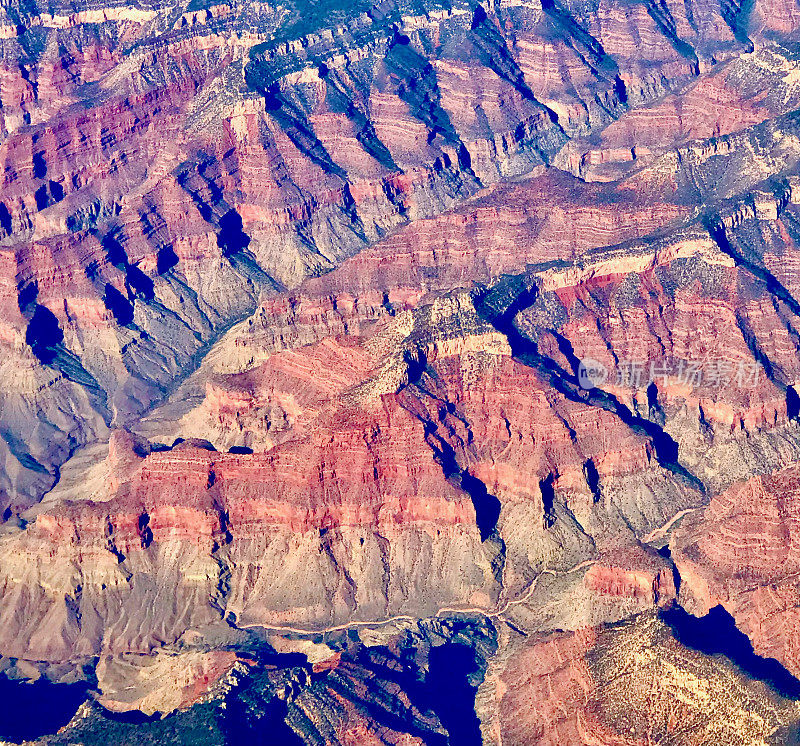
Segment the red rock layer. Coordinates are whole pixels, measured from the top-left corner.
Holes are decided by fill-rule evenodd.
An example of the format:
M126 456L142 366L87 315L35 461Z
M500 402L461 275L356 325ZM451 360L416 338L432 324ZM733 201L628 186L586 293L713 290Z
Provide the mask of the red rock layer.
M434 293L491 281L504 273L518 272L528 264L579 257L592 249L640 238L689 215L689 207L648 194L637 194L628 189L608 189L586 184L561 172L551 170L526 182L501 185L471 203L441 217L419 221L345 262L336 272L305 282L293 294L266 299L253 317L230 334L223 347L231 368L252 355L318 340L330 334L359 334L363 324L392 311L412 308ZM219 366L227 365L218 353Z
M679 94L669 94L653 105L629 111L606 127L594 144L578 139L568 144L558 159L573 172L589 180L612 181L682 143L724 136L768 120L795 107L798 101L791 70L773 48L765 47L753 53L732 59L697 80Z
M706 613L710 607L721 604L732 614L738 627L750 638L757 654L778 660L795 675L800 674L798 598L799 591L796 580L799 566L797 548L798 496L800 492L800 466L793 464L776 472L737 483L721 494L714 497L708 507L686 518L674 539L676 564L683 580L681 595L688 608L698 614Z
M705 658L675 642L661 623L645 614L636 620L605 631L589 629L573 634L557 634L523 641L511 640L506 655L484 687L495 692L498 700L497 716L485 730L506 746L538 745L557 746L565 743L589 746L642 746L662 740L684 746L714 742L747 746L768 742L779 726L793 720L796 706L769 693L762 685L748 680L722 660Z
M331 268L405 222L440 213L489 183L530 172L553 156L567 138L598 130L629 109L645 105L747 47L731 31L719 8L700 2L654 10L609 3L567 22L558 14L519 6L486 14L436 11L396 19L384 5L335 28L314 30L299 40L273 33L274 16L268 7L225 4L172 16L168 8L32 8L1 27L5 54L0 70L4 135L0 155L4 165L0 260L0 343L17 365L38 366L26 345L27 326L37 306L50 311L64 336L60 365L89 389L19 395L10 406L19 413L12 440L22 442L46 396L59 397L59 410L76 412L71 423L54 422L49 437L21 452L4 446L3 458L21 477L1 485L4 503L21 509L48 489L66 453L97 438L98 421L126 423L156 402L222 329L251 310L262 289L289 286ZM686 213L668 199L641 205L634 200L611 216L584 187L586 209L578 213L541 195L531 206L502 207L516 198L502 191L475 212L456 213L444 227L451 239L439 248L451 269L433 278L424 250L418 267L407 267L406 250L391 242L364 260L364 278L382 273L368 266L391 254L404 281L385 278L389 304L414 304L420 291L484 278L526 261L571 256L583 246L624 240ZM48 34L47 54L30 57L16 37L25 29ZM426 222L402 240L426 245L443 226ZM357 296L365 318L373 318L385 297L365 292ZM767 34L792 34L793 14L780 27L768 24ZM707 131L678 124L677 140ZM769 17L770 9L756 2L754 17ZM771 80L744 97L755 102ZM238 260L228 254L245 245L249 254ZM673 119L649 131L676 130ZM396 44L395 26L410 41ZM512 226L501 240L497 225ZM744 112L741 125L759 119ZM227 232L240 219L242 232Z

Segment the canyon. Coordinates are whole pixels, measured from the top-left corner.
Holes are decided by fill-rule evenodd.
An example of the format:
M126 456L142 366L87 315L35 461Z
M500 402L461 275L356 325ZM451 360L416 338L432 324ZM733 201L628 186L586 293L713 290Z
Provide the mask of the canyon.
M0 10L0 497L0 728L0 742L43 744L358 744L663 746L795 744L800 738L800 566L797 553L800 507L800 7L792 0L649 2L460 1L148 3L34 2Z

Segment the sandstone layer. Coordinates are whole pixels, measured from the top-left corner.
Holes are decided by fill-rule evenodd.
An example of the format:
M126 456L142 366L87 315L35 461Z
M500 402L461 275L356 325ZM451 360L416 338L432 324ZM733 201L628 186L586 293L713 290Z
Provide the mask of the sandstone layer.
M800 629L795 532L800 496L800 71L796 48L800 12L793 2L531 3L220 3L192 2L175 5L12 5L0 11L0 159L4 165L0 215L0 671L3 686L82 687L84 703L12 738L52 744L209 743L372 744L579 744L607 746L795 744L800 720Z

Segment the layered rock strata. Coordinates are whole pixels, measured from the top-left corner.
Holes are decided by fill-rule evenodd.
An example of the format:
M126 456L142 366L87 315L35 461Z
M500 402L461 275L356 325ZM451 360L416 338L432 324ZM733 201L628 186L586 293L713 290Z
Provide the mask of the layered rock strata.
M6 8L0 25L2 122L0 444L0 662L10 678L86 679L94 698L51 743L252 742L268 731L288 743L343 744L789 744L796 736L798 659L793 527L800 456L796 258L800 229L797 8L761 0L748 4L494 4L216 5ZM703 649L687 610L725 629L740 648Z

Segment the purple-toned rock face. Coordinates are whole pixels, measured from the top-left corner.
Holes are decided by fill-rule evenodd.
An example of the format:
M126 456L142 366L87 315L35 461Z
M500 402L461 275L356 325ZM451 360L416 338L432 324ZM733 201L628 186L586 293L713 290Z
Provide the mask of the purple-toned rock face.
M317 746L791 746L800 738L800 190L800 7L795 0L746 2L493 2L289 0L284 3L33 3L0 8L0 701L0 741L58 746L306 744Z

